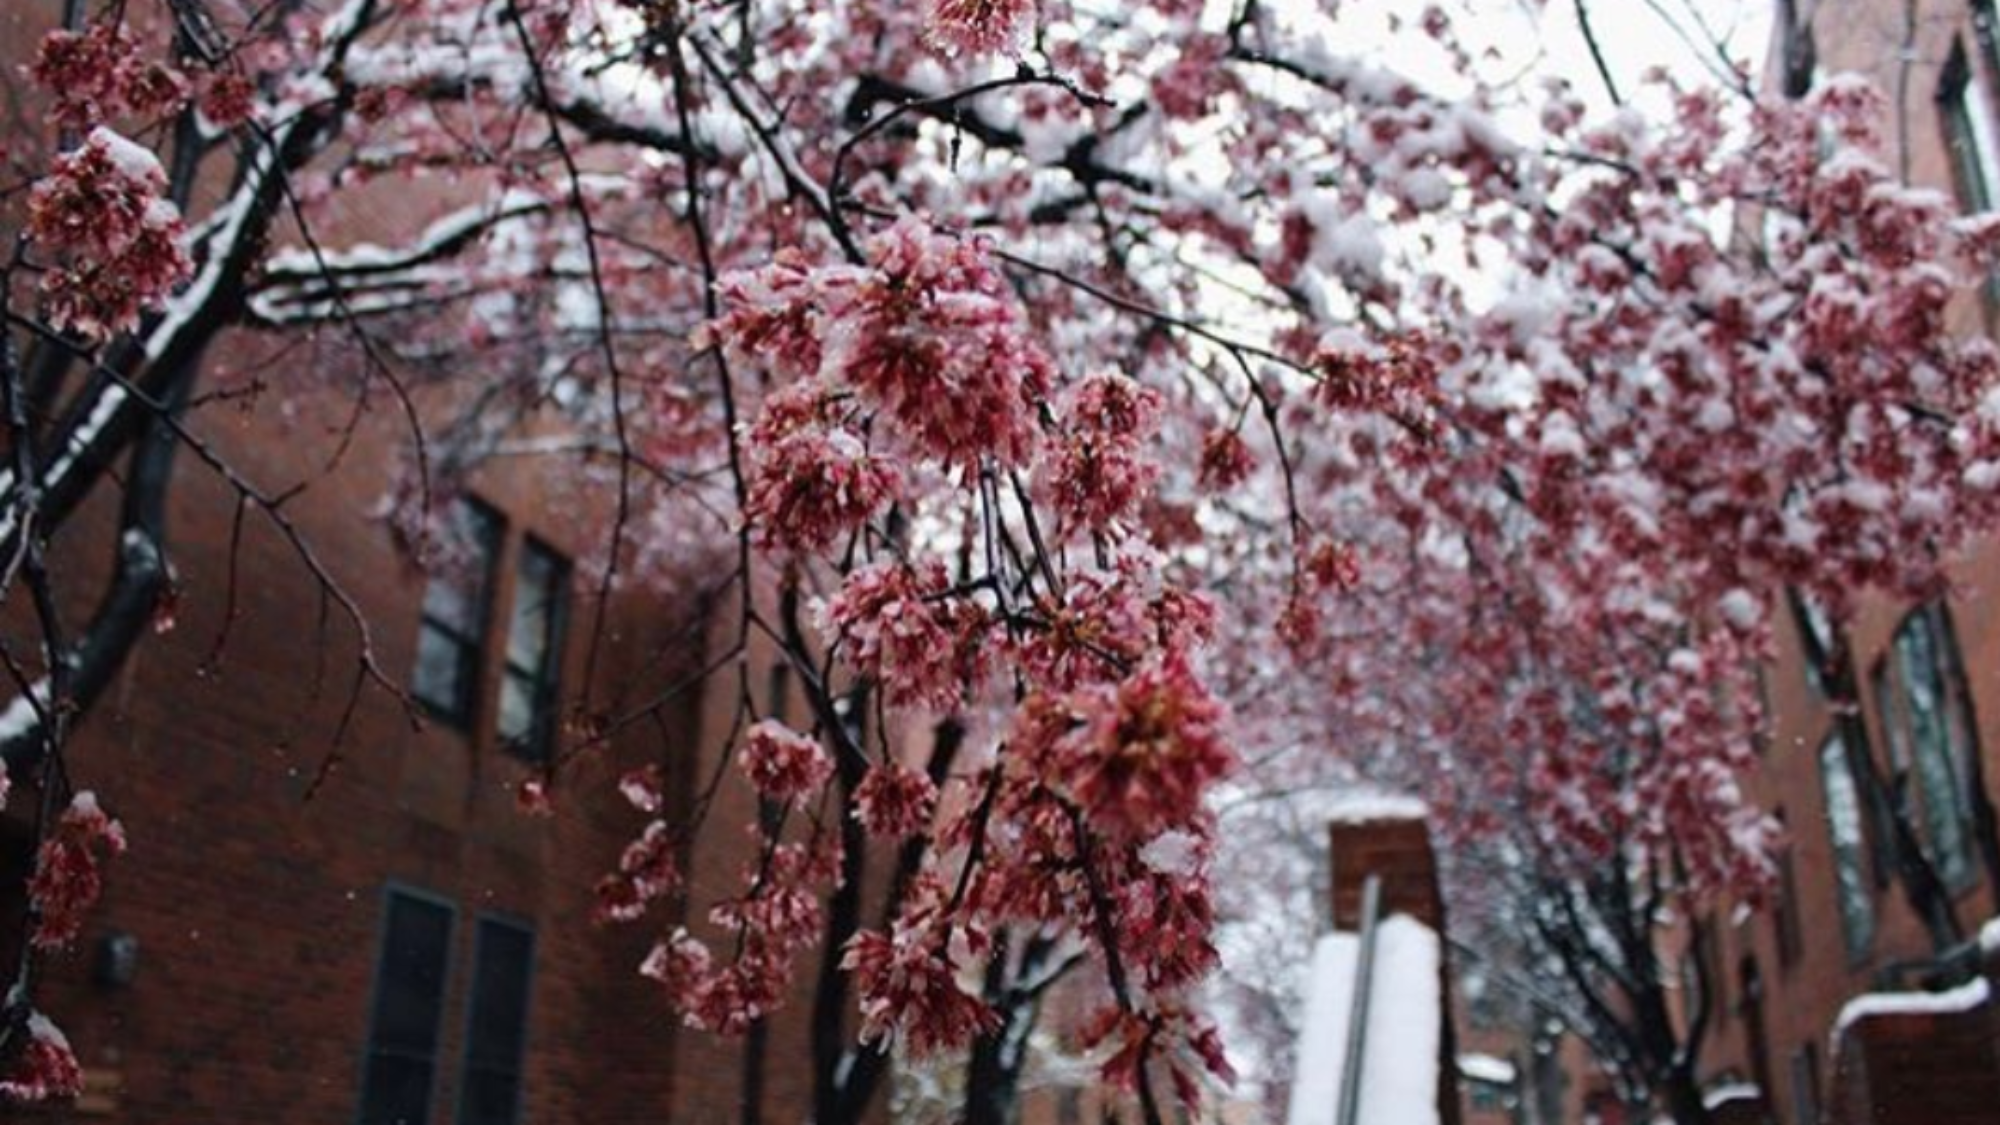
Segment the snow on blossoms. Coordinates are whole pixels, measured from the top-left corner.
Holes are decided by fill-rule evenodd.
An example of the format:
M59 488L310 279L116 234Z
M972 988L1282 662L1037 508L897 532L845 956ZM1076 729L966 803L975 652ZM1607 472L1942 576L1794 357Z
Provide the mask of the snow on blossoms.
M1223 709L1192 672L1185 657L1175 654L1143 667L1118 684L1098 684L1056 699L1030 702L1017 735L1020 750L1044 777L1051 778L1082 808L1094 826L1113 838L1142 841L1195 822L1208 788L1228 773L1236 759L1223 737Z
M1034 25L1036 13L1035 0L924 0L926 35L940 50L948 54L985 55L1016 52L1023 46Z
M766 719L752 726L747 732L738 756L738 763L744 774L761 793L774 800L791 800L806 796L824 786L833 772L833 762L817 740L798 733L776 721Z
M80 934L85 916L101 895L103 884L98 851L115 855L125 851L126 839L122 826L103 811L91 790L77 793L41 846L27 892L40 920L33 937L36 947L50 950L68 945Z
M950 597L943 565L934 563L919 569L900 562L867 566L849 575L836 595L822 608L822 630L837 643L846 664L879 680L892 705L948 706L981 679L989 617L974 601Z
M28 1038L16 1057L11 1073L0 1079L0 1099L14 1102L31 1103L71 1098L83 1091L83 1074L78 1061L65 1035L48 1017L39 1012L29 1012L24 1027Z
M41 286L54 324L96 338L131 329L145 309L156 306L190 274L192 267L185 248L185 228L178 210L161 195L167 184L165 173L151 152L101 125L76 149L56 159L45 177L36 182L29 198L28 233L39 248L65 256L65 261L50 266Z
M936 785L922 772L897 764L887 764L872 768L854 793L855 817L874 835L893 838L912 836L924 831L929 826L939 795Z
M1048 484L1066 527L1102 532L1114 529L1131 515L1159 470L1147 446L1157 433L1162 407L1161 394L1119 374L1097 374L1080 381L1067 398L1065 413L1068 430L1045 466Z
M887 933L864 930L849 943L842 966L854 972L861 996L862 1038L867 1041L895 1040L911 1055L920 1058L961 1045L998 1023L993 1011L961 978L977 956L984 953L989 941L981 929L954 926L943 888L935 879L927 881L913 896L914 905L904 911Z
M980 240L939 234L917 219L906 219L866 243L870 267L807 267L796 253L782 256L770 266L725 278L720 286L726 310L708 334L739 357L797 381L769 398L748 436L753 464L748 516L762 541L799 548L821 548L866 519L894 491L895 465L862 437L872 422L906 454L960 467L986 456L1011 465L1024 462L1037 443L1037 410L1051 392L1055 366L1028 333L1010 290Z
M762 544L804 551L824 549L859 527L885 504L895 489L898 474L887 460L870 451L865 436L846 420L853 409L817 380L804 380L771 396L746 441L750 459L746 516Z
M96 22L85 31L54 30L44 37L29 72L34 81L54 98L50 118L67 127L82 128L120 116L159 118L174 112L187 99L191 86L186 76L173 67L146 57L140 39L119 22Z

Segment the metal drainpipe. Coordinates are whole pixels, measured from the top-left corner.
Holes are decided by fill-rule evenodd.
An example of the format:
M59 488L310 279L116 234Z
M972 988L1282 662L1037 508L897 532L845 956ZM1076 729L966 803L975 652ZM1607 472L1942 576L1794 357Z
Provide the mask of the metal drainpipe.
M1352 1007L1350 1014L1336 1125L1359 1125L1359 1115L1362 1067L1364 1062L1381 891L1380 877L1372 874L1365 879L1363 887L1360 939Z

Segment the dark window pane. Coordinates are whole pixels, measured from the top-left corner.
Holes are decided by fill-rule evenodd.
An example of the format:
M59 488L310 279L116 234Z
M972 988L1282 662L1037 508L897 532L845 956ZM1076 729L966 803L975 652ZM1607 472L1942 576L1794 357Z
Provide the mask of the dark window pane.
M362 1097L361 1125L420 1125L425 1121L435 1060L453 916L449 908L405 894L390 893L376 978L369 1048Z
M561 557L532 540L521 551L509 630L505 676L501 690L499 729L503 741L528 758L541 760L550 753L555 723L569 567Z
M492 571L501 529L498 516L477 501L461 500L453 505L438 536L431 574L425 593L412 686L413 694L441 718L461 727L470 726L480 672L480 656L484 650Z
M509 1073L468 1072L462 1097L461 1125L511 1125L516 1121L519 1098L519 1077Z
M502 739L512 743L531 743L536 733L536 684L510 669L503 679L498 720L498 730Z
M532 931L492 918L480 922L460 1103L460 1125L512 1125L516 1120L522 1058L525 1047L534 940Z
M1829 834L1834 858L1835 887L1847 950L1851 960L1863 956L1872 943L1875 925L1872 892L1865 868L1866 847L1859 794L1847 761L1847 747L1837 732L1827 740L1819 753Z
M542 667L548 651L558 599L559 564L544 550L531 543L523 550L509 634L508 661L525 671L535 671Z
M461 633L474 636L483 629L492 562L499 542L499 518L483 506L469 500L455 503L439 537L424 605L425 615Z
M1966 824L1968 817L1960 770L1960 753L1951 716L1944 648L1936 614L1918 609L1898 631L1894 643L1904 687L1910 741L1914 746L1914 764L1930 851L1942 879L1957 887L1973 876Z
M420 701L449 716L463 715L469 708L470 691L473 675L471 649L426 621L420 628L417 658L413 680L413 691Z
M429 1060L412 1060L386 1056L375 1056L370 1059L361 1125L426 1125L433 1067Z

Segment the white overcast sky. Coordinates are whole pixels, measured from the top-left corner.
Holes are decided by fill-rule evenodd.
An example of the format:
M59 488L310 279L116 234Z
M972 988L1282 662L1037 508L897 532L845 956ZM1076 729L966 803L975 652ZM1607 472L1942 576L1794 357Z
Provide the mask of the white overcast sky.
M1729 56L1758 74L1767 52L1775 0L1587 0L1591 21L1609 67L1628 98L1642 73L1659 65L1691 83L1714 73L1718 63L1708 42L1708 32L1721 39ZM1453 14L1463 41L1476 52L1492 46L1502 58L1485 64L1489 80L1527 71L1564 76L1595 106L1609 105L1578 24L1575 0L1444 0L1444 8ZM1391 35L1385 27L1392 18L1413 22L1422 10L1422 0L1290 0L1295 4L1333 11L1348 50L1380 50L1382 64L1447 95L1460 84L1441 52L1430 50L1407 26L1401 35Z

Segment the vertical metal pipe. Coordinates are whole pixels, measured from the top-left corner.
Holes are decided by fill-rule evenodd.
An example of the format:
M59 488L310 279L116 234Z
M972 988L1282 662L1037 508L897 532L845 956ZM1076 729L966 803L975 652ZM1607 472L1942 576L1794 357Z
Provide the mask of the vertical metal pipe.
M1360 1098L1370 1004L1381 890L1380 876L1370 874L1363 884L1359 943L1351 1011L1348 1023L1344 1065L1342 1069L1336 1125L1359 1125Z

